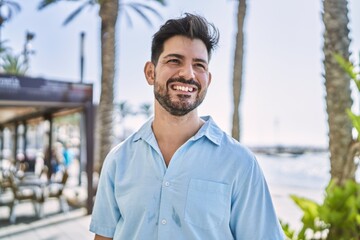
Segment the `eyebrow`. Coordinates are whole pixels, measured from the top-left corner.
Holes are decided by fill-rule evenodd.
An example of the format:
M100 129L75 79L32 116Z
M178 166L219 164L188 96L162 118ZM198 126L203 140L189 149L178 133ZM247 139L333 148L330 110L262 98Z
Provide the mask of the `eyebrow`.
M184 59L184 56L179 54L174 53L170 53L172 54L169 54L165 56L164 55L164 59L166 59L172 57L178 58L180 59ZM195 62L201 62L207 64L209 63L205 60L200 58L193 58L192 60Z

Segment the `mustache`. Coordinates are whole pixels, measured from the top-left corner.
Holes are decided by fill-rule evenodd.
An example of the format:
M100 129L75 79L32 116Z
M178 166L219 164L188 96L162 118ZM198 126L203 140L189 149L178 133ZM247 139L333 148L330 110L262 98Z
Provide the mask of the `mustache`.
M185 84L195 85L199 91L201 89L201 85L193 79L190 79L186 80L185 78L179 77L177 78L170 78L167 82L167 87L172 83L177 82Z

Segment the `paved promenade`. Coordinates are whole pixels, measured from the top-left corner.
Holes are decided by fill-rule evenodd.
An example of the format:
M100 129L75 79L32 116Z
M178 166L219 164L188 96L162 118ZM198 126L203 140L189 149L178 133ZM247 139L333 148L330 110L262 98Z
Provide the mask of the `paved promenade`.
M58 202L54 201L53 202L49 201L44 208L45 217L39 219L34 216L34 212L30 203L28 205L25 203L18 207L16 211L19 216L17 217L16 224L10 224L6 218L3 217L7 216L6 210L1 207L0 212L0 239L3 240L81 240L93 239L94 235L88 230L90 221L90 216L86 214L86 209L82 208L72 209L66 213L62 213L58 212L59 209Z
M43 206L43 217L40 219L36 216L34 208L31 202L22 202L17 205L15 209L16 220L16 224L10 224L9 219L10 209L6 206L0 206L0 240L84 240L93 239L95 235L88 231L90 220L90 216L86 215L86 208L73 208L69 207L69 211L65 213L60 212L60 205L58 199L54 198L51 198L46 200ZM82 183L85 184L81 187L78 186L78 179L79 167L78 162L74 162L69 169L69 176L64 193L67 199L72 199L76 196L83 201L86 197L86 175L82 176ZM0 194L7 194L10 190L1 193Z

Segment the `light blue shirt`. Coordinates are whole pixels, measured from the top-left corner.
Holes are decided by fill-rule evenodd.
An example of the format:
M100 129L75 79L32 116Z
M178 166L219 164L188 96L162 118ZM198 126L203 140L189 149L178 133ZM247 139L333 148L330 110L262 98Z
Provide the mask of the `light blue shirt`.
M266 182L262 172L253 154L239 143L224 133L214 122L210 117L204 117L205 123L200 130L175 152L167 168L151 128L152 119L146 123L135 133L122 143L115 147L108 155L103 165L89 230L99 235L119 240L278 240L285 239L275 212Z

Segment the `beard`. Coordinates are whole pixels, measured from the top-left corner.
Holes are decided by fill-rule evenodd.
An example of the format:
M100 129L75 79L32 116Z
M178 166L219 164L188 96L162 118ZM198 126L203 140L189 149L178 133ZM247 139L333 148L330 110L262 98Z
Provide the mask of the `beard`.
M186 80L183 78L172 78L167 81L166 86L160 86L155 79L154 92L155 98L166 111L175 116L183 116L190 112L199 106L203 101L206 95L206 88L202 89L200 84L192 79ZM178 82L188 84L195 85L197 89L197 94L195 100L191 101L190 99L192 96L185 94L176 94L176 96L170 96L169 91L169 84L174 82Z

